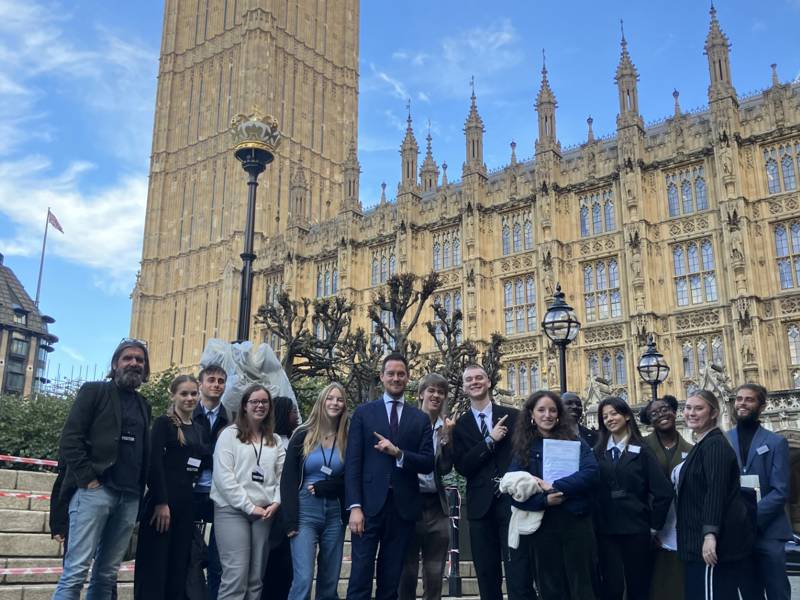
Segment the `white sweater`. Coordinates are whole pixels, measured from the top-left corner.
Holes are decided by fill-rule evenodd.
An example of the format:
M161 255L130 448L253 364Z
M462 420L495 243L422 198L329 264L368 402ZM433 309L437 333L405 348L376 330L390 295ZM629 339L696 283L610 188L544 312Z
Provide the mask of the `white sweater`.
M274 435L275 444L271 446L264 445L261 451L260 466L264 475L264 482L253 482L252 475L257 463L258 444L243 443L237 438L238 428L233 424L221 432L216 443L213 460L213 476L210 497L217 505L233 507L250 515L256 506L264 507L274 502L280 502L280 480L285 458L285 451L278 435Z

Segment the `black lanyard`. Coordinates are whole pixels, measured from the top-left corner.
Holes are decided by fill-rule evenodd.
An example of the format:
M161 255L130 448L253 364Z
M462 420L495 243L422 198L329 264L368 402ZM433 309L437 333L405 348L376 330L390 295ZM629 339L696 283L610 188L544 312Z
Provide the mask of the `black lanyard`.
M324 466L330 468L332 461L336 445L336 437L334 437L333 444L331 448L330 458L326 461L325 450L323 444L320 444L321 454L322 452L323 464Z
M254 442L250 442L252 446L257 459L257 464L260 468L260 459L263 448L263 433L261 436L259 449L257 453L256 454L255 446Z

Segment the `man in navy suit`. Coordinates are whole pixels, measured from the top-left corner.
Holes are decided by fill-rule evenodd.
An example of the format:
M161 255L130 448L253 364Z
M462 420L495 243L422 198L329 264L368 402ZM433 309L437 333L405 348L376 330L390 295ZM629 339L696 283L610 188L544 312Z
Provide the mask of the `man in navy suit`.
M350 511L351 549L352 564L346 600L367 600L371 597L373 571L376 578L376 600L396 600L405 555L417 521L422 515L422 500L419 490L418 475L431 473L435 467L430 420L420 409L404 404L404 394L409 377L407 362L401 354L393 353L384 358L380 376L384 389L383 397L358 407L351 417L345 461L345 504ZM377 553L377 571L374 565Z
M785 542L793 536L785 509L789 496L790 471L789 466L789 448L787 440L781 436L767 430L760 425L759 416L766 406L767 390L761 385L749 383L737 387L734 407L737 426L726 434L736 453L742 476L742 487L757 487L760 497L757 507L757 535L754 558L757 575L753 591L754 597L763 598L765 592L768 600L789 600L791 595L790 585L786 572Z

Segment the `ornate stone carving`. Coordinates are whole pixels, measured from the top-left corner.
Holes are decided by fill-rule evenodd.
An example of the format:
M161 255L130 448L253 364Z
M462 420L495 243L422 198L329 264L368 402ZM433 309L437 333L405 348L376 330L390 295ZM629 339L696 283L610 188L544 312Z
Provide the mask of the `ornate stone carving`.
M594 326L588 327L584 327L583 331L585 343L590 344L619 340L623 338L623 329L622 325L609 325L600 327Z
M711 310L704 310L683 314L677 318L677 329L681 330L694 329L718 325L720 321L718 310Z
M796 295L797 296L792 296L781 298L779 303L780 309L782 314L786 315L800 312L800 296Z

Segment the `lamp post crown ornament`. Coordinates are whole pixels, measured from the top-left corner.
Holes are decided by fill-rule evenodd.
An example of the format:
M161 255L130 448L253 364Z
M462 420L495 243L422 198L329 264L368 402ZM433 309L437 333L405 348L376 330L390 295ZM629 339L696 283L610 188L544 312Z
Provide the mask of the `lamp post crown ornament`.
M237 114L231 121L231 133L234 143L234 153L244 149L255 149L265 151L272 156L282 140L277 119L271 115L266 115L254 106L248 114Z

